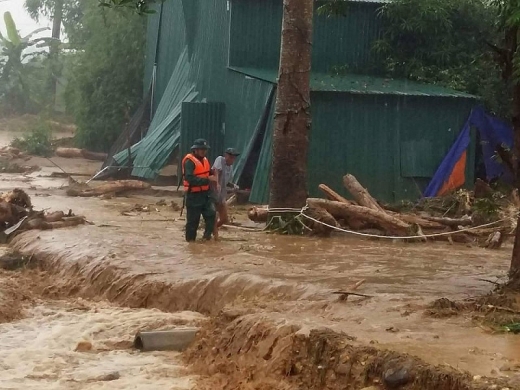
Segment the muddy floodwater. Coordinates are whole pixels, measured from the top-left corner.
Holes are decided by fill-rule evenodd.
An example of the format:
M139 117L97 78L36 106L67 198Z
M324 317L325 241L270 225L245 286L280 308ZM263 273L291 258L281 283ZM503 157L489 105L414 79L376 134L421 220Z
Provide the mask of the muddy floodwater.
M133 338L137 330L167 329L177 325L195 323L201 320L202 316L196 313L163 313L157 310L139 310L120 308L100 303L96 304L81 300L42 302L27 310L26 318L9 323L0 324L0 368L3 372L0 376L0 389L126 389L153 390L157 389L186 390L192 388L193 378L186 373L180 363L178 354L171 352L153 352L141 353L131 348Z

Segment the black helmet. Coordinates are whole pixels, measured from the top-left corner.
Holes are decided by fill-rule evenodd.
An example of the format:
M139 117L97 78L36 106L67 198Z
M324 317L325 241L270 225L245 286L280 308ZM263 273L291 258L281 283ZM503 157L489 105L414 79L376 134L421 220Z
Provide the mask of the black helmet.
M207 141L204 139L198 139L196 140L195 140L193 145L191 148L191 150L200 149L206 149L206 150L210 148Z

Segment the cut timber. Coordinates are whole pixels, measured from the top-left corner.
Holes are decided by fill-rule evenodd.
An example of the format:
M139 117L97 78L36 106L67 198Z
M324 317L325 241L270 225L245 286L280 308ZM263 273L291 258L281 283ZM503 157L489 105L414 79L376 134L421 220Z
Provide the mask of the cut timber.
M387 213L361 206L345 204L340 202L314 198L309 198L307 201L308 206L312 208L322 208L328 211L331 215L337 219L342 219L355 218L361 220L365 220L384 229L388 234L405 235L409 232L411 225Z
M432 221L413 214L403 214L387 211L388 215L392 215L401 220L407 223L412 224L416 224L422 228L433 229L441 229L446 226L438 222Z
M379 211L384 213L385 212L381 206L377 202L369 193L358 181L353 175L348 174L343 177L343 181L344 185L352 195L358 204L373 210Z
M85 149L71 148L57 148L55 153L57 157L70 158L84 158L90 160L101 161L105 161L107 157L107 153L100 153L89 151Z
M353 203L340 195L332 189L326 185L325 184L321 184L318 186L321 191L326 195L327 199L344 203L348 204L352 204Z
M356 204L348 200L337 193L325 184L321 184L317 187L326 195L327 199L347 204L354 205ZM362 221L352 218L344 219L345 225L355 230L358 230L362 228L367 224Z
M312 230L312 234L317 236L328 237L333 230L333 228L338 226L337 222L333 216L323 208L309 208L303 213L306 215L320 222L318 222L308 219L304 221L307 227Z
M258 223L263 222L267 222L268 216L268 210L267 206L252 206L248 211L248 218L253 221Z
M100 196L105 194L114 193L119 193L132 190L145 190L151 188L151 184L136 180L120 180L118 181L108 182L97 187L91 188L80 189L70 188L67 191L67 195L72 196L87 197Z
M429 220L430 221L439 223L443 225L453 227L464 226L468 226L472 224L473 222L470 216L464 216L466 217L458 218L436 217L426 217L425 219Z

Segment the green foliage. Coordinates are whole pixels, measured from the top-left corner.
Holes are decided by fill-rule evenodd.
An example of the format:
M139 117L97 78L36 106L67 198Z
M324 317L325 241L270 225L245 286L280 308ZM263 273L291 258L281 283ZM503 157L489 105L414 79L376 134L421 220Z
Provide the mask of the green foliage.
M383 7L380 12L383 26L383 36L375 45L374 49L378 52L382 61L380 71L392 77L400 77L443 86L480 96L488 108L502 116L510 116L510 92L504 85L501 75L501 69L489 47L500 39L500 33L496 28L497 9L483 0L438 0L434 1L412 0L398 0Z
M139 15L152 14L156 12L152 8L154 4L158 2L157 0L99 0L99 6L102 7L116 9L130 9Z
M488 109L502 117L511 117L511 85L504 83L503 70L504 66L498 58L495 48L502 42L507 18L503 17L498 3L512 4L504 0L489 1L485 0L437 0L433 1L415 0L396 0L380 8L379 14L382 26L382 38L375 42L373 49L378 55L378 60L371 71L387 77L404 78L426 83L438 85L479 96ZM332 14L343 14L348 11L344 1L330 0L320 7L321 12ZM507 9L506 13L511 13L512 9Z
M11 146L15 147L32 155L48 157L52 155L53 151L52 142L52 130L49 124L45 120L40 120L37 124L30 128L27 134L20 138L16 138L11 142Z
M33 112L40 109L44 100L38 92L41 82L42 70L45 65L45 53L38 49L49 45L53 42L52 38L33 38L34 35L49 29L45 28L37 29L25 37L20 37L15 23L10 13L6 12L3 16L7 33L7 38L0 34L0 101L2 113L20 113Z
M85 7L82 24L89 35L85 45L79 46L80 50L66 57L65 76L68 81L66 89L67 108L73 115L77 125L76 140L79 146L94 150L106 151L119 135L124 125L142 98L142 85L144 62L145 35L145 20L128 10L99 9L94 2Z

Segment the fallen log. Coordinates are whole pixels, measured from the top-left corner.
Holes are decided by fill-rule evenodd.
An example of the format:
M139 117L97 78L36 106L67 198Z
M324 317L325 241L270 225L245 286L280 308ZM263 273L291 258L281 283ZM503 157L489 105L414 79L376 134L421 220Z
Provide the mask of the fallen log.
M100 161L105 161L107 157L107 153L100 153L89 151L85 149L73 148L65 148L61 147L56 149L55 156L66 158L84 158L89 160Z
M320 222L316 222L305 218L304 222L306 226L310 229L312 234L317 236L328 237L334 229L338 224L334 217L328 212L322 208L309 208L303 213L306 215ZM327 225L323 225L323 223Z
M387 210L387 214L392 215L401 220L407 223L412 224L416 224L422 228L431 229L441 229L446 226L438 222L432 221L413 214L403 214L392 212Z
M322 208L328 211L336 219L354 218L368 222L384 229L388 233L403 236L409 233L411 225L393 216L381 211L362 206L345 204L340 202L314 198L309 198L307 201L308 206L312 208Z
M47 222L55 222L60 221L65 217L65 213L61 211L58 211L45 215L43 219Z
M468 226L472 224L473 222L471 218L472 217L466 216L461 218L457 218L437 217L428 216L424 218L430 221L439 223L446 226L453 227L464 226Z
M340 195L332 189L326 185L321 183L318 187L325 195L329 200L337 201L348 204L354 204L348 200Z
M115 194L127 191L136 190L145 190L151 188L151 185L148 183L136 180L121 180L117 181L109 182L96 187L90 188L81 188L79 189L72 187L67 190L67 195L69 196L88 197L99 196L110 193L115 193Z
M266 223L268 219L268 210L267 206L252 206L248 211L248 218L253 221L259 223L264 222Z
M76 226L87 223L84 218L79 216L75 216L73 217L64 217L61 221L48 222L43 218L36 218L32 219L27 223L26 228L29 230L49 230Z
M354 198L359 205L381 212L385 212L384 210L370 194L358 181L352 174L348 174L343 177L343 181L344 185Z

